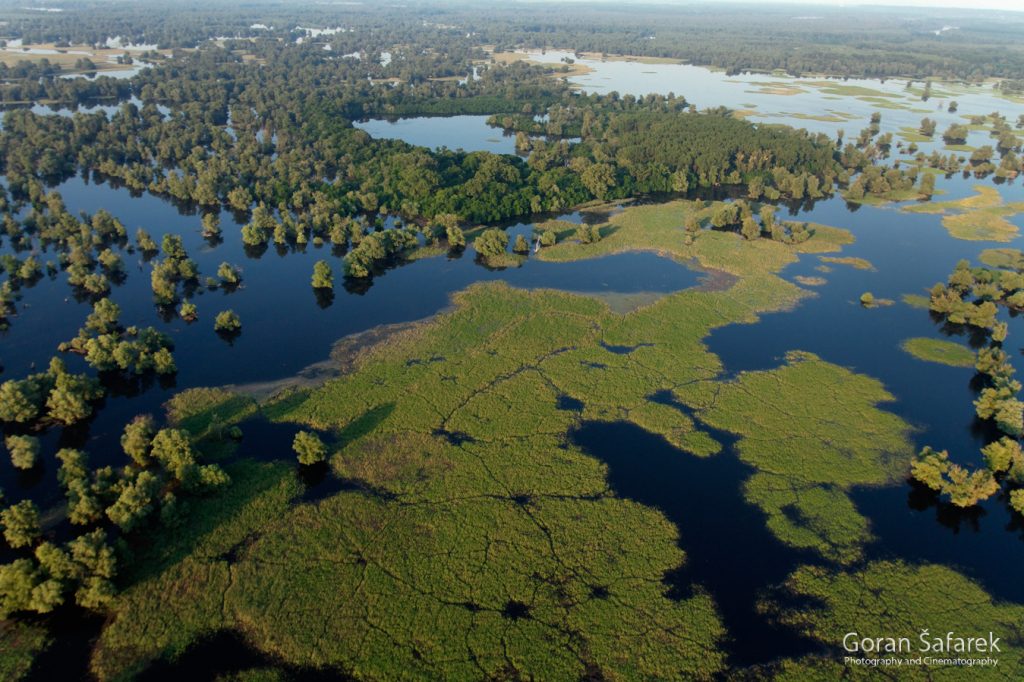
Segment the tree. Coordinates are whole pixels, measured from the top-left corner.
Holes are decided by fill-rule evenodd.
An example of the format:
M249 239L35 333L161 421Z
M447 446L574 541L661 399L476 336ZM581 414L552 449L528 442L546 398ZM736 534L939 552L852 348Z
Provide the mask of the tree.
M524 235L521 234L517 235L512 251L519 254L524 254L529 253L530 246Z
M217 332L232 333L240 331L241 327L240 317L234 311L229 309L221 312L216 316L214 328Z
M198 317L198 310L196 305L188 300L183 300L179 312L179 317L187 322L194 322Z
M310 465L322 462L326 459L327 453L327 448L319 437L314 433L304 431L300 431L295 436L293 442L293 449L296 453L300 464L305 465Z
M137 465L141 467L148 466L152 461L149 454L151 444L156 431L154 419L151 415L139 415L126 425L123 434L120 439L120 443L123 450L133 461Z
M739 209L735 204L723 203L717 206L712 214L711 221L712 226L721 229L735 225L739 219Z
M106 511L107 516L112 522L123 530L130 531L137 527L154 509L154 499L160 487L159 478L152 472L143 469L137 473L134 480L129 479L122 482L120 493L115 501Z
M509 239L505 231L497 228L491 228L484 231L474 242L474 248L482 257L487 258L497 257L506 253Z
M961 145L965 143L970 130L965 125L954 123L949 126L943 134L943 140L948 144L954 144Z
M463 231L456 225L451 225L446 228L446 235L450 250L460 250L465 248L466 242Z
M989 444L982 449L988 468L994 473L998 474L1007 472L1012 466L1024 464L1024 454L1019 443L1014 439L1004 436L999 440Z
M160 430L152 439L150 454L152 458L159 462L172 477L179 481L185 481L191 473L190 469L197 464L195 453L192 447L189 433L182 429L165 428Z
M313 289L333 289L333 273L331 268L327 262L323 260L318 260L314 265L313 273L311 282Z
M919 130L922 135L929 137L933 137L936 127L936 121L926 117L922 119Z
M39 380L25 379L27 380L8 380L0 385L0 421L19 423L27 423L33 421L40 413L44 398L43 388Z
M12 464L17 468L25 470L31 469L36 465L40 449L40 443L38 438L26 435L10 435L5 438L5 445L9 451Z
M41 533L38 508L31 500L24 500L0 512L0 522L4 529L4 536L8 544L13 548L27 547L35 543Z
M932 173L926 172L921 175L921 179L919 187L919 193L924 197L929 199L933 196L935 188L935 177Z
M871 292L863 292L860 297L860 302L863 306L868 307L872 306L875 302L875 298Z
M203 214L202 219L202 234L204 238L211 239L215 239L221 237L221 230L219 216L215 213L212 212Z
M239 271L233 266L226 262L222 262L219 266L217 272L217 276L225 286L236 286L240 283L241 279Z
M578 224L575 234L581 244L588 244L595 243L601 240L602 237L598 226L585 223Z
M753 218L753 217L749 215L743 218L741 229L741 234L745 239L750 240L757 239L761 233L761 228Z
M49 417L65 425L71 425L88 417L92 414L91 402L103 396L103 390L95 379L82 375L76 375L65 372L59 372L55 379L55 384L49 395L46 403Z

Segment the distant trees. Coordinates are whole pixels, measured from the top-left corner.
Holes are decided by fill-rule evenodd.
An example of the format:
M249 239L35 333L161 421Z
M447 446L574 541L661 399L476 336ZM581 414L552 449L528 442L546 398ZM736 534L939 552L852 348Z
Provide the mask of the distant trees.
M1008 325L996 319L997 302L1013 307L1024 288L1024 260L1008 258L1005 266L997 270L971 267L967 261L959 262L945 284L936 284L931 290L930 307L933 312L945 317L950 323L974 327L990 336L990 346L978 350L975 367L982 380L974 408L979 419L992 420L1004 436L981 449L987 468L971 471L950 462L947 453L925 448L914 462L912 470L913 477L946 497L956 506L972 506L989 497L999 490L1002 482L1010 487L1009 499L1012 507L1024 515L1020 491L1024 486L1024 459L1018 439L1024 434L1024 402L1019 399L1022 384L1014 378L1015 370L1001 346L1007 337Z
M919 192L922 197L929 199L934 195L935 187L935 178L933 174L929 172L925 172L921 174L921 179L919 185Z
M943 139L946 144L950 144L961 145L966 143L966 140L970 130L964 125L962 124L952 123L943 134Z
M999 490L999 485L990 471L986 469L978 469L972 472L949 461L949 457L946 451L937 452L926 446L919 454L912 464L912 475L915 479L948 498L951 504L960 507L968 507L973 506L986 499Z

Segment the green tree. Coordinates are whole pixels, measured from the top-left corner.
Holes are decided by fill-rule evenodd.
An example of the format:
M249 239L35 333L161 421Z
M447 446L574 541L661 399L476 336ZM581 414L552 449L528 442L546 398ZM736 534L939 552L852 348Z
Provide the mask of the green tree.
M318 260L314 265L313 273L311 282L314 289L333 289L333 273L331 268L327 262L323 260Z
M0 512L0 523L4 530L4 536L8 544L14 548L26 547L34 544L40 536L41 532L38 508L31 500L23 500Z
M38 438L26 435L8 435L5 439L5 445L8 449L13 466L19 469L28 470L33 468L36 464L38 459L40 448L40 443Z
M463 231L456 225L452 225L446 228L446 235L448 243L450 249L455 250L460 250L466 247L466 240Z
M151 464L150 449L156 431L154 418L150 415L139 415L126 425L120 440L121 447L137 466L144 467Z
M484 231L474 242L474 248L483 258L488 258L505 255L509 239L505 231L497 228L491 228Z
M240 317L231 309L220 312L216 317L214 327L216 331L231 333L239 331L241 327Z
M326 459L327 453L327 448L320 438L314 433L304 431L300 431L295 436L293 442L293 449L296 453L300 464L306 465L310 465L322 462Z
M239 284L241 280L240 272L233 266L226 262L222 262L219 266L217 272L217 276L221 281L221 283L227 286L235 286Z

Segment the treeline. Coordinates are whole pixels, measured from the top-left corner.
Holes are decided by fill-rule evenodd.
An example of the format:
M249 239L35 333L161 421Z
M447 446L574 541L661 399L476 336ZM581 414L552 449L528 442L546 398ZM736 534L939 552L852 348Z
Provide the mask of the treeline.
M709 3L680 6L538 4L526 12L512 3L453 3L442 6L422 1L391 7L369 2L365 5L297 5L279 0L259 0L239 6L226 0L176 3L167 7L144 7L123 0L104 3L82 1L62 3L63 12L46 13L14 8L5 15L7 35L29 42L55 42L59 44L100 44L115 36L137 44L155 44L163 48L195 48L215 37L336 43L343 53L372 46L370 54L427 39L435 45L461 42L500 47L558 48L601 53L673 58L734 72L783 70L795 75L822 74L856 77L932 77L980 81L989 76L1024 80L1024 50L1018 40L1024 21L1012 13L973 12L969 16L957 11L872 8L817 8L813 16L795 17L791 7L758 7L758 11ZM333 29L331 34L314 38L300 26ZM957 26L955 30L939 31L944 25Z
M743 184L756 178L787 196L801 195L772 182L782 172L816 178L817 187L828 187L834 172L832 142L789 129L753 125L724 115L681 113L686 104L682 98L583 98L571 93L565 84L528 65L491 66L465 84L431 81L394 87L371 84L357 72L339 80L337 67L322 51L280 46L267 63L245 62L228 50L208 48L143 72L133 83L145 106L124 105L114 115L78 113L71 117L39 116L25 110L9 111L0 140L0 156L12 190L23 192L32 178L55 182L82 170L98 172L130 186L208 207L226 205L243 213L259 203L300 217L325 201L330 212L350 217L365 213L395 213L409 219L428 219L439 214L454 214L468 222L490 222L566 208L588 200L723 184ZM371 111L415 108L420 101L462 112L468 102L491 109L500 101L511 111L546 112L554 102L564 111L577 106L582 143L538 142L528 160L483 153L436 152L389 140L373 140L349 121ZM155 105L159 102L172 108L167 117Z
M1021 385L1003 347L1008 337L1008 325L996 319L1000 305L1016 311L1024 310L1024 257L1018 252L1009 252L1004 269L972 268L967 261L960 261L946 283L937 283L930 291L930 310L955 328L962 327L986 336L989 344L978 352L975 366L980 378L980 393L974 403L977 418L992 421L1003 435L981 449L987 467L970 470L950 460L948 452L924 448L913 463L912 478L939 493L952 504L959 507L970 507L993 496L1006 486L1009 504L1018 512L1024 515L1024 456L1019 441L1024 434L1024 402L1020 398Z

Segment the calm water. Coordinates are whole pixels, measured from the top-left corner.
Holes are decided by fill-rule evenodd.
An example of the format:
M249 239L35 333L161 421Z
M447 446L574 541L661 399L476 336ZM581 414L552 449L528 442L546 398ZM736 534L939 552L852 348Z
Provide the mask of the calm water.
M488 116L461 115L457 116L441 116L389 119L374 119L354 123L355 127L364 130L374 137L400 139L411 144L438 149L444 147L451 150L484 151L501 154L515 154L515 137L504 133L500 128L489 127L486 123Z
M180 233L205 278L224 260L242 267L243 286L235 292L198 290L199 321L163 320L152 305L147 266L138 255L125 255L128 278L111 292L126 324L152 325L173 336L179 373L165 382L151 380L113 387L94 419L71 430L51 429L44 437L45 468L26 475L1 467L0 486L50 505L60 500L53 478L53 452L64 444L87 447L94 463L120 459L116 440L125 422L139 412L159 413L161 403L182 388L280 379L326 357L336 339L380 325L425 318L447 307L450 295L477 281L502 280L521 288L547 287L597 294L666 293L698 284L700 273L651 254L626 254L564 265L528 260L522 267L495 272L476 263L471 255L425 259L391 268L375 277L371 286L349 291L341 285L341 260L328 246L248 253L240 243L239 224L226 212L221 214L224 242L214 246L201 239L199 216L153 196L132 196L127 190L74 178L58 187L70 211L108 209L133 233L141 225L158 239L166 232ZM720 328L706 340L730 373L777 367L788 350L801 349L880 379L895 398L885 406L914 425L916 444L948 448L958 461L978 463L978 448L992 435L973 420L972 371L917 361L899 350L900 341L913 336L943 338L954 331L939 328L926 312L899 303L900 295L920 292L946 277L959 258L973 259L990 244L951 239L936 216L903 214L892 208L853 208L833 197L791 216L850 229L857 240L840 255L870 259L876 269L862 272L840 264L822 274L818 257L808 254L783 272L783 277L820 276L828 281L792 311L764 315L758 323ZM729 653L737 664L768 660L774 653L804 651L809 644L762 622L753 609L756 594L812 558L781 545L766 530L762 513L743 502L740 487L751 471L729 450L707 461L684 455L653 435L627 424L583 424L570 435L576 444L609 464L610 483L620 494L661 509L680 529L681 545L690 557L685 572L668 579L677 589L696 580L712 593L736 642ZM853 498L879 538L868 549L869 558L892 557L954 565L999 598L1024 602L1024 586L1007 567L1024 563L1024 528L999 499L970 512L956 512L908 484L884 488L854 491ZM588 61L596 72L573 80L586 90L639 94L674 91L702 106L752 107L765 122L788 110L814 114L837 110L858 117L847 123L789 120L831 134L843 126L851 139L867 122L872 103L847 97L835 100L803 81L765 76L728 77L695 67ZM72 338L90 310L88 303L73 299L62 272L25 290L9 330L0 334L1 378L19 377L46 364L60 341ZM423 146L514 153L513 139L486 125L482 116L364 122L358 125L375 136L397 137ZM946 114L943 96L922 104L905 94L905 82L845 82L888 93L906 109L883 109L883 132L918 124L923 106L939 123L939 131L962 114L1001 111L1013 122L1021 108L978 88L955 93L961 113ZM325 258L335 269L337 287L332 301L318 298L308 284L314 261ZM239 312L244 330L230 345L212 332L212 318L227 307ZM937 180L944 199L969 195L976 180L957 177ZM862 291L898 301L893 306L864 309L856 303ZM797 84L803 91L787 96L761 92L763 82ZM269 443L287 443L291 433L253 424ZM1011 327L1011 347L1024 336L1024 321L1004 315ZM1007 200L1024 201L1020 181L1000 186ZM509 234L530 234L529 224L509 226ZM988 143L987 133L972 133L972 144ZM81 369L81 359L69 357L70 368ZM721 546L721 537L744 539ZM257 455L274 456L263 446Z

